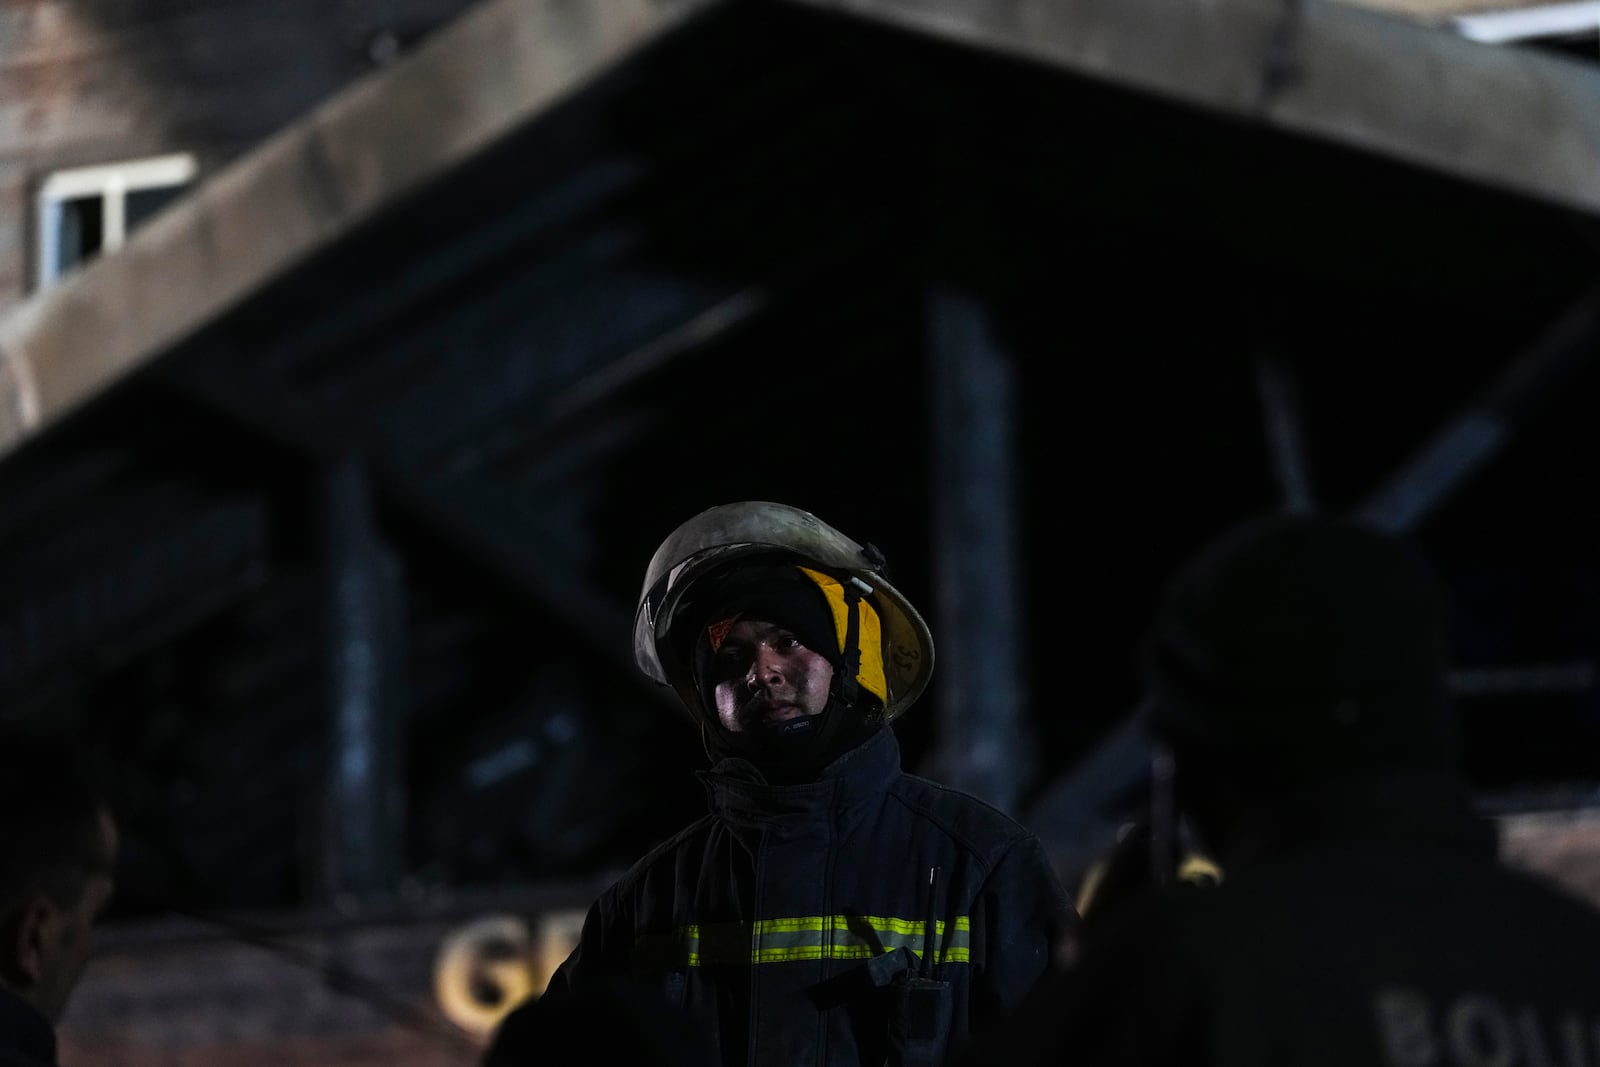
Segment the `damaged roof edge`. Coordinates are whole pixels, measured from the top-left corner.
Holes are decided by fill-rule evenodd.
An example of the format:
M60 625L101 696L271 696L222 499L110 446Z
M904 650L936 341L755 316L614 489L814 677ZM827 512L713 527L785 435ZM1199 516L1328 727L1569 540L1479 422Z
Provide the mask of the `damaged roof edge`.
M0 459L74 407L172 346L393 201L479 152L693 14L733 0L484 0L395 66L367 77L215 176L138 232L122 249L0 318ZM788 0L792 4L854 15L968 46L1005 54L1425 167L1512 193L1600 214L1600 75L1576 63L1523 50L1496 48L1329 0Z
M72 409L218 317L242 299L399 198L468 159L716 0L614 0L577 4L560 0L484 0L392 66L365 77L216 174L130 237L124 247L25 301L0 319L0 460Z
M1600 214L1600 71L1572 60L1523 49L1497 48L1395 17L1328 0L933 0L790 0L797 4L870 18L968 46L1007 54L1294 133L1322 139L1584 212Z

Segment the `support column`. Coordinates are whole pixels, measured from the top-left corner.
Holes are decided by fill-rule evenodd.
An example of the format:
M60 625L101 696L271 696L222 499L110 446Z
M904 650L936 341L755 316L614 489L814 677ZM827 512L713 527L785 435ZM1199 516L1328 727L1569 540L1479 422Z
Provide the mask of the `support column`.
M341 458L317 474L316 494L328 732L325 746L323 815L316 875L318 897L345 906L385 896L396 890L400 876L402 833L402 723L396 678L401 665L398 643L402 628L398 565L382 543L374 521L371 486L365 465L355 458Z
M1014 440L1015 388L1012 362L994 341L984 307L968 293L937 285L927 294L934 553L937 599L934 628L940 708L937 772L945 783L980 797L1006 811L1014 811L1033 768L1025 758L1026 706L1020 651L1024 639L1018 575Z
M1275 354L1263 353L1257 355L1255 363L1257 383L1263 406L1263 418L1268 448L1284 511L1301 514L1315 511L1315 503L1304 442L1303 425L1296 377L1286 359Z

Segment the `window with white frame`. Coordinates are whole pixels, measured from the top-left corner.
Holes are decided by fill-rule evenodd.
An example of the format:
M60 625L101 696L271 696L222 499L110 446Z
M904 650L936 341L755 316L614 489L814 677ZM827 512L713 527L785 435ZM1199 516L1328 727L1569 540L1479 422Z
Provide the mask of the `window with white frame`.
M1457 16L1453 19L1454 29L1468 38L1487 43L1524 44L1593 61L1600 60L1600 0L1568 0L1568 2L1532 4L1525 3L1511 4Z
M193 156L185 153L58 171L47 177L38 194L39 242L37 279L41 289L100 253L117 249L137 226L157 212L192 182L198 170Z

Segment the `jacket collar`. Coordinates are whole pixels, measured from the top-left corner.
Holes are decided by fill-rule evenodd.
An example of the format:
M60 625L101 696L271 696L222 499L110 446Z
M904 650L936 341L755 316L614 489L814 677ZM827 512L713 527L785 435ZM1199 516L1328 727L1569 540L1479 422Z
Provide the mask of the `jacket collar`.
M44 1015L8 990L0 989L0 1063L22 1062L26 1063L37 1062L44 1065L56 1064L57 1045L54 1030Z
M753 763L739 758L726 758L697 775L705 786L712 811L735 825L758 825L769 830L783 824L805 824L863 804L883 794L900 771L900 751L893 730L885 726L826 766L815 781L778 786L767 782Z

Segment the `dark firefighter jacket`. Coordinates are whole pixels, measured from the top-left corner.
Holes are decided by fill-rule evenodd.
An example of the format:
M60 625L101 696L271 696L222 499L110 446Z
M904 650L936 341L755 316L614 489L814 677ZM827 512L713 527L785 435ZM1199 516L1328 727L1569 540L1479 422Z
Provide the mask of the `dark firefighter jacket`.
M967 795L901 772L898 740L885 728L831 764L817 783L770 786L743 760L725 760L703 775L711 811L640 861L592 905L578 947L557 972L545 997L568 996L596 976L615 973L641 980L698 1022L716 1044L715 1063L774 1065L935 1064L982 1025L1017 1004L1047 969L1054 947L1076 921L1072 906L1035 836L999 811Z
M0 1067L52 1067L56 1062L56 1038L53 1028L43 1015L9 991L0 988Z
M1265 1067L1329 1065L1576 1067L1600 1062L1600 912L1542 880L1500 864L1492 825L1471 814L1458 789L1448 782L1403 776L1350 783L1282 808L1246 854L1230 859L1217 889L1182 888L1129 905L1102 928L1090 913L1076 966L1041 983L1003 1037L973 1063Z

